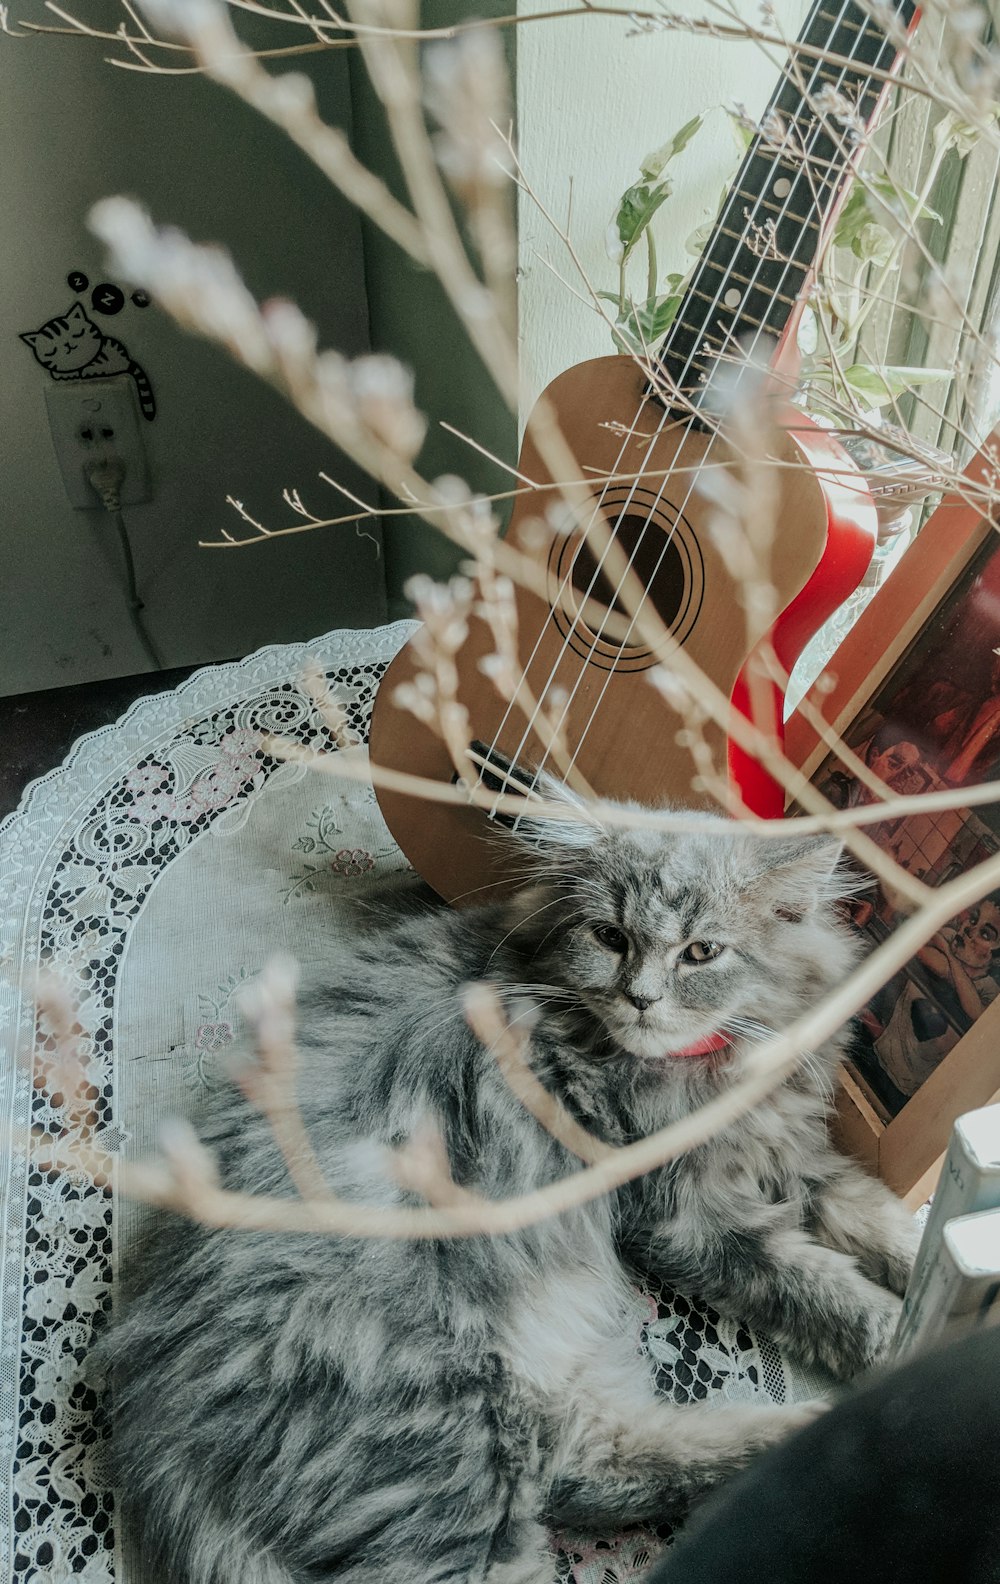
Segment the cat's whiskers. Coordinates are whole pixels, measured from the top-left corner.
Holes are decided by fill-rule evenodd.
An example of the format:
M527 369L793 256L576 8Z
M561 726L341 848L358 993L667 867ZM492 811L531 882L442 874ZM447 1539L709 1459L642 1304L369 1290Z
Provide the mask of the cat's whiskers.
M724 1031L742 1035L750 1044L761 1045L778 1036L780 1031L758 1019L734 1015L725 1020L723 1027ZM815 1084L825 1088L829 1087L829 1077L820 1058L812 1050L803 1050L800 1054L800 1063L791 1076L808 1074Z
M536 945L533 955L537 955L545 944L558 929L576 919L584 919L587 913L582 907L573 912L567 913L543 935Z
M455 905L473 896L477 896L484 892L503 890L508 886L509 881L502 879L485 883L479 886L473 887L456 894L450 898L450 904Z
M560 998L572 1001L576 1004L580 1004L580 997L578 992L569 987L563 986L551 985L543 981L530 981L518 982L509 980L504 982L502 986L497 987L502 995L509 993L531 995L540 992L546 993L553 999Z

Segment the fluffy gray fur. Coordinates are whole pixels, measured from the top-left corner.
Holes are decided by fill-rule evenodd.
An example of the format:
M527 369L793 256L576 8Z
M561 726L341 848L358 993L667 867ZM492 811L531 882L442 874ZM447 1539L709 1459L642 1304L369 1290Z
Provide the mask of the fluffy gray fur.
M825 1130L837 1044L809 1054L771 1097L707 1144L613 1196L505 1238L399 1242L211 1230L174 1221L145 1253L130 1302L105 1347L113 1365L118 1475L149 1559L182 1584L436 1584L440 1581L549 1584L545 1524L600 1528L670 1517L816 1411L815 1407L672 1405L657 1398L628 1322L631 1270L644 1270L752 1323L844 1380L879 1360L891 1336L915 1245L912 1222L896 1199L831 1149ZM844 888L830 841L607 833L543 826L526 888L507 904L456 913L429 907L347 947L302 1005L301 1101L314 1146L333 1189L360 1202L390 1205L407 1197L386 1179L380 1148L406 1139L429 1117L441 1127L456 1181L497 1199L547 1184L580 1167L522 1108L463 1021L459 991L468 980L489 979L531 1035L530 1058L538 1077L597 1136L620 1145L685 1115L732 1083L747 1049L809 1007L850 970L855 950L832 905ZM292 1192L266 1125L232 1086L217 1094L200 1124L228 1186L261 1193ZM669 1054L720 1028L734 1039L729 1051L704 1058Z

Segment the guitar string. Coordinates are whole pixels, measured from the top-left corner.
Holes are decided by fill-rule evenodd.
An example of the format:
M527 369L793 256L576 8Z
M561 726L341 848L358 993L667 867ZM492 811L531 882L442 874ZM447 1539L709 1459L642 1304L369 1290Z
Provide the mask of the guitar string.
M701 348L703 336L710 326L712 314L716 312L723 289L727 287L725 275L719 283L706 315L704 329L699 332L691 351L685 361L680 374L680 380L684 379ZM626 573L633 563L652 520L652 515L656 510L669 482L669 468L675 463L686 438L686 426L685 433L681 436L673 458L666 471L642 532L629 558L626 569ZM517 749L512 756L515 760L522 750L529 734L534 725L541 702L547 693L569 644L567 639L558 655L543 689L538 694L538 703L523 733ZM560 730L577 691L586 673L585 667L592 659L598 644L602 639L606 630L606 616L592 644L583 669L579 670L576 682L563 707L563 711L555 730ZM759 211L760 198L758 198L750 211L744 211L746 222L742 233L738 238L736 252L743 242L748 243L753 231L754 223L753 215ZM740 192L739 177L716 223L719 226L732 217L730 212L733 205L746 195ZM618 530L631 504L641 481L641 473L635 480L626 500L620 507L617 520L612 527L612 535ZM662 416L648 448L642 466L646 464L667 423L673 420L674 414L668 410ZM785 218L789 205L797 195L796 188L800 172L792 183L775 225ZM843 21L845 14L849 8L851 0L843 0L841 10L830 31L830 40L834 38ZM603 554L596 566L584 598L589 598L603 569L605 557ZM646 397L631 424L622 449L619 454L619 461L633 433L637 422L650 398ZM675 522L665 540L661 555L653 574L654 578L670 546L676 531L676 517ZM759 256L755 271L743 294L744 300L757 283L757 276L764 262L763 256ZM592 711L584 735L589 728L605 690L609 684L614 671L609 671L597 703ZM814 63L806 91L810 91L823 64L821 59ZM547 750L543 755L531 785L535 785L548 756ZM693 481L678 514L679 518L687 504L695 485ZM570 763L575 765L583 740L582 736L574 751ZM603 505L609 485L606 485L595 511ZM622 578L612 598L611 606L621 592L623 580ZM757 344L764 332L763 324L759 329L751 348ZM849 67L845 64L840 73L838 82L842 83ZM788 259L781 278L782 282L794 260ZM814 135L814 142L820 135L824 127L819 124ZM705 461L717 436L713 436L706 451ZM788 75L787 63L783 70L783 75ZM806 157L807 161L811 151L807 151ZM536 641L535 652L537 652L538 642ZM563 590L567 584L564 578ZM499 728L502 732L504 721ZM499 730L494 745L499 735Z
M624 436L610 476L602 487L600 495L594 503L588 526L593 523L604 504L612 479L618 468L645 410L653 401L652 394L645 394ZM541 707L569 645L566 639L542 688L539 692L516 749L506 757L515 763L535 725ZM521 682L508 701L487 753L492 756L515 707ZM526 677L545 637L547 622L543 622L537 634L531 653L523 664L520 681ZM559 605L572 585L574 558L572 558L554 596L553 606ZM584 597L588 598L603 566L606 550L597 563L590 587ZM660 434L670 415L664 412L660 417L654 440ZM612 535L619 526L628 506L628 501L622 507L618 520L612 528ZM528 790L533 790L537 782L538 770ZM497 809L495 803L488 817L493 818ZM652 444L647 450L647 458L652 450Z
M642 605L649 596L651 587L668 553L679 523L697 486L697 474L693 474L684 498L679 507L670 506L675 513L674 521L669 532L664 535L664 543L636 611L631 618L623 640L619 647L624 649L639 617ZM827 129L819 118L811 146L804 150L802 167L793 180L784 205L775 222L776 227L784 217L788 207L801 194L797 192L797 185L803 175L808 176L808 161L814 151L816 143ZM613 666L606 671L605 679L591 710L569 762L570 768L574 766L615 672ZM764 255L760 255L753 274L741 291L741 301L745 301L753 290L758 288L758 276L765 260ZM777 293L786 282L789 270L800 266L793 256L786 256L785 267L774 289ZM766 325L762 322L748 348L747 356L751 355L756 347L769 332ZM629 568L638 553L645 535L653 520L650 514L629 560ZM652 509L653 513L660 503L668 480L664 479ZM726 349L725 341L733 342L733 331L723 331L723 344L720 348L720 353ZM845 4L831 34L831 40L843 21L843 14L849 6ZM855 43L869 42L873 36L863 31L856 38ZM715 440L720 437L716 434L706 449L705 457L700 467L704 467ZM849 68L846 64L840 74L837 86L842 86ZM876 61L889 42L884 35L876 56ZM614 600L620 594L624 583L624 576L614 594ZM583 673L579 673L574 691L579 686ZM589 660L593 655L596 649L596 642L591 648ZM852 54L850 58L855 64L868 64L859 62ZM812 82L805 89L806 94L811 93ZM815 206L815 193L811 200ZM721 284L725 286L725 276ZM779 149L778 158L782 155ZM710 312L714 310L714 302Z

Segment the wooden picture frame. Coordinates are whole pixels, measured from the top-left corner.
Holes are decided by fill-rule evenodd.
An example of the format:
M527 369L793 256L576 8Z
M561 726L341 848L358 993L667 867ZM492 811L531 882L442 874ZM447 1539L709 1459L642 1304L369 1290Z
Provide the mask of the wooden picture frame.
M814 687L808 703L884 779L891 778L900 792L1000 779L1000 534L981 508L956 493L946 496L828 664L828 693ZM988 941L1000 933L1000 893L993 893L971 921L966 912L939 933L864 1010L838 1094L837 1127L841 1144L914 1205L932 1190L956 1116L993 1100L1000 1090L1000 944L991 960ZM1000 849L1000 807L992 805L940 815L920 815L867 827L869 833L933 885ZM844 806L872 797L830 751L801 711L788 721L786 751L792 761ZM857 911L857 923L872 940L884 939L892 928L893 907L880 890ZM965 470L970 486L983 486L994 471L999 428Z

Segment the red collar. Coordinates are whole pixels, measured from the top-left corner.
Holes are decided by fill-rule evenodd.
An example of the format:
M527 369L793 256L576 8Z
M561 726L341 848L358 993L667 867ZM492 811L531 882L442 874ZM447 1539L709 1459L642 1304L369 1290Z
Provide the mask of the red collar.
M716 1032L705 1036L686 1047L666 1052L667 1057L699 1057L711 1054L727 1048L731 1043L730 1035L720 1032Z

